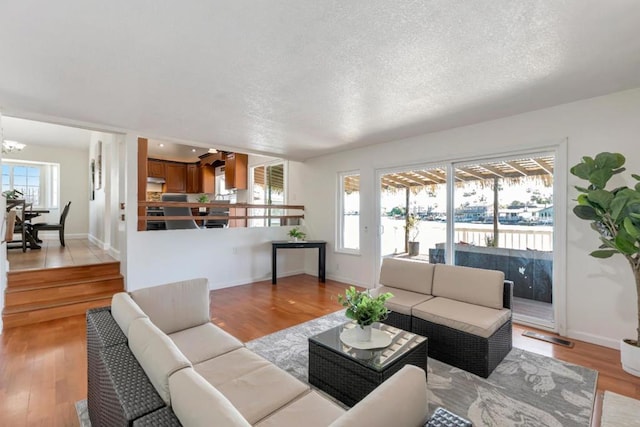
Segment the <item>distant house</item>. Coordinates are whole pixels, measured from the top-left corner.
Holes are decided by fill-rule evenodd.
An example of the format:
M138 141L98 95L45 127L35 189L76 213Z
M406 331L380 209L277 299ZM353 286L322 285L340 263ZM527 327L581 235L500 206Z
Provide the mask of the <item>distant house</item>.
M536 219L539 223L544 224L552 224L553 222L553 216L554 212L553 210L553 206L549 206L549 207L544 208L534 213L534 219Z
M489 210L489 206L485 205L477 205L473 206L468 206L460 207L455 209L455 222L466 222L483 221L487 217Z

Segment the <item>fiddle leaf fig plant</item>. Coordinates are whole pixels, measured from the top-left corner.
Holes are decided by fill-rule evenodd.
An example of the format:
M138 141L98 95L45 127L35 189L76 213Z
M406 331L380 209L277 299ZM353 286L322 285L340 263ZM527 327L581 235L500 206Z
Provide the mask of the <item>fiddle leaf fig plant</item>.
M570 169L572 174L588 182L588 187L575 186L580 193L577 199L577 204L572 211L580 218L591 222L591 228L599 234L601 243L598 249L589 254L597 258L608 258L616 254L620 254L625 257L630 266L635 278L638 312L637 336L635 342L624 340L640 348L640 175L631 174L632 178L638 181L633 188L626 186L609 189L605 188L612 177L626 170L623 166L626 159L621 153L601 152L593 158L584 156L581 162Z

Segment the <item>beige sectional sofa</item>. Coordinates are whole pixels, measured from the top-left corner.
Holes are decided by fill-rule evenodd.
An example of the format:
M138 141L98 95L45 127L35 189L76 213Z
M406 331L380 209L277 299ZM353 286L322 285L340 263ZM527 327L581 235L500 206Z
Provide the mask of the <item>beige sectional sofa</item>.
M288 373L248 349L237 339L210 322L208 284L206 279L196 279L114 295L110 311L117 330L108 332L104 325L110 321L108 311L89 311L88 316L89 388L89 413L94 427L118 425L254 426L354 426L389 425L422 426L427 416L426 374L422 369L408 365L376 389L353 408L346 410ZM162 401L146 396L142 402L136 402L136 392L130 393L131 385L112 385L113 377L123 373L105 371L117 370L126 363L121 360L113 361L114 353L126 358L126 346L147 377L139 381L141 391L147 378ZM126 336L126 344L112 337L119 334ZM128 393L126 402L118 402L122 395Z
M512 282L504 280L504 273L499 271L431 263L401 258L384 258L381 268L378 292L391 292L394 296L385 303L392 312L385 322L409 331L428 337L428 350L429 356L486 378L512 348Z

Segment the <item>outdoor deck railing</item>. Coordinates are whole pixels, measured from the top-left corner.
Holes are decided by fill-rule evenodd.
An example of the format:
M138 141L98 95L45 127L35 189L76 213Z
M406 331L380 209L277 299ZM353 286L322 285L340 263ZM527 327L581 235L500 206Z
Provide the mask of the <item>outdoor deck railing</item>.
M553 251L553 228L550 226L523 226L518 228L514 228L502 227L499 229L498 246L502 248L513 249L533 249L543 251ZM461 226L456 222L455 231L455 242L464 242L473 244L479 246L488 246L487 242L493 239L493 229L481 226L467 225Z

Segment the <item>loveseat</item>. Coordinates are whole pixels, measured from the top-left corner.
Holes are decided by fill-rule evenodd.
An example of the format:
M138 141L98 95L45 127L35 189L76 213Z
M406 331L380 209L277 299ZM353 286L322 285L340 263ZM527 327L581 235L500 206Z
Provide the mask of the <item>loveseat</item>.
M375 292L390 292L395 296L386 301L387 307L392 311L385 323L428 337L428 356L486 378L512 349L512 304L513 282L504 280L504 273L499 271L442 264L434 264L410 259L389 257L383 259L379 281L381 285Z
M331 426L335 427L384 425L422 426L427 416L427 392L425 371L409 364L347 411L332 400L245 347L242 342L210 322L208 284L206 279L195 279L114 295L111 306L87 311L88 391L88 410L93 427L110 426L261 426Z

